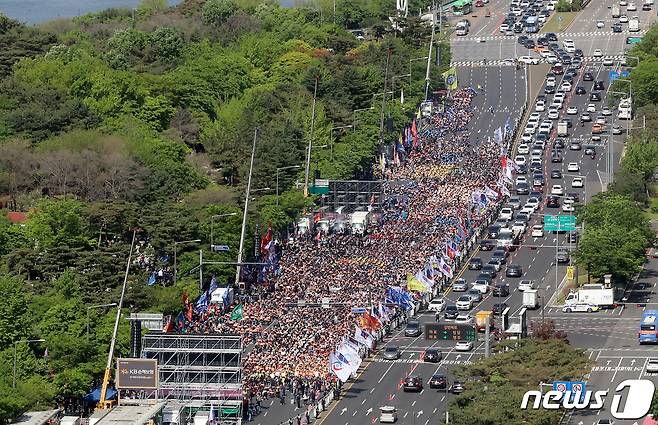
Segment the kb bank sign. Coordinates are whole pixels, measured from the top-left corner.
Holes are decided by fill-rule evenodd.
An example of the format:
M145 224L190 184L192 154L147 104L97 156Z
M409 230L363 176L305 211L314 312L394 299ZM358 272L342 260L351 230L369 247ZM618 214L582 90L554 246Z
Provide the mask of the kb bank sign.
M542 407L549 410L556 410L562 407L566 409L588 409L595 410L603 408L608 392L607 390L593 392L589 391L582 392L584 385L575 385L565 391L557 389L543 394L539 391L529 391L525 393L521 405L521 409L538 409ZM645 417L650 409L655 391L654 382L647 380L625 380L616 387L610 410L611 415L617 419L639 419ZM628 388L624 405L622 405L622 392ZM532 398L532 405L528 407Z

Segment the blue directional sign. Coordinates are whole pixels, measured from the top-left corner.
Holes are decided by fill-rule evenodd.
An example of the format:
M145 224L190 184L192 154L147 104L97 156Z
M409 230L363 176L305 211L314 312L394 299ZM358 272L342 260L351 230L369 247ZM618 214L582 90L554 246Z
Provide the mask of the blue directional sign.
M610 71L609 74L609 82L611 83L617 79L621 77L621 73L617 71Z
M622 78L626 78L629 77L630 73L630 71L628 70L624 70L622 71L621 72L621 76Z
M584 399L586 390L586 383L583 381L554 381L553 383L552 390L561 392L565 393L569 391L572 392L571 396L574 397L576 392L580 392L581 396L581 401Z
M362 314L366 312L368 310L364 307L352 307L351 309L351 313L356 314Z

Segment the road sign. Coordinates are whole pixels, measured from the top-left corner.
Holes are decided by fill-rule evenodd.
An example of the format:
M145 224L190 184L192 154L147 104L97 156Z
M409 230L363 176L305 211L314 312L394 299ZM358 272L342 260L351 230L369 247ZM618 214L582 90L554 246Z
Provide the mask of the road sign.
M574 278L574 266L567 266L566 275L568 280L573 280Z
M609 74L609 83L611 83L615 81L616 79L620 78L621 74L619 71L610 71Z
M584 399L586 390L586 383L582 381L554 381L552 386L552 390L555 391L565 392L570 391L572 392L571 396L574 397L576 392L580 392L581 396L581 401Z
M216 252L228 252L230 249L228 245L212 245L212 250Z
M475 341L477 338L477 333L475 327L470 325L452 324L443 324L429 323L425 325L425 339L430 340L445 340L460 341L458 340Z
M620 72L622 73L620 74L622 78L626 78L629 77L630 73L630 71L628 70L624 70Z
M564 215L546 215L544 219L544 231L576 231L576 217L571 215L568 216Z
M356 314L362 314L366 312L367 311L365 307L352 307L351 309L351 313Z

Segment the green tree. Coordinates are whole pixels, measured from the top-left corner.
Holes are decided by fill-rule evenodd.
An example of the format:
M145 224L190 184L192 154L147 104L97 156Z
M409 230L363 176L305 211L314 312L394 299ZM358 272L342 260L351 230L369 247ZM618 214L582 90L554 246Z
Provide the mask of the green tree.
M630 170L626 168L622 167L622 169L615 173L615 179L609 188L613 192L631 199L634 201L644 204L647 202L647 188L642 174Z
M29 309L29 298L24 289L23 282L15 278L5 275L0 275L0 292L2 296L0 299L0 349L4 349L10 347L14 342L26 337L29 333L30 329L30 325L28 313Z
M175 109L164 96L160 95L155 97L147 96L144 100L144 102L140 109L135 114L138 119L140 119L148 124L155 130L160 131L164 129L168 126L169 122L175 111Z
M203 4L201 15L204 23L208 25L218 26L223 23L237 11L237 6L233 0L208 0Z
M184 46L183 40L176 29L167 27L159 27L150 34L150 44L154 55L157 60L166 61L176 60L182 53Z

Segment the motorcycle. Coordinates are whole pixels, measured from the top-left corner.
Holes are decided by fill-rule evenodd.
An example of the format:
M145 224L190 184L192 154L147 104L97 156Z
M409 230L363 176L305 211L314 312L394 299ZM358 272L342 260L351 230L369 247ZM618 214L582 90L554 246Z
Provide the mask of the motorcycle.
M593 153L590 155L591 159L595 159L596 154L594 153Z

